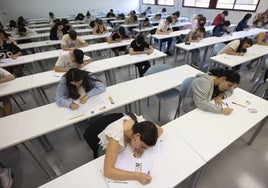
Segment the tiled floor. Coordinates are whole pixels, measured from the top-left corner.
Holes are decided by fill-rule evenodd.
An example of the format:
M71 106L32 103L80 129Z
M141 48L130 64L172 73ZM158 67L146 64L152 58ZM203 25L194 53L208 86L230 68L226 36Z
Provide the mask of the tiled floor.
M246 143L256 127L249 131L214 158L204 167L196 188L268 188L268 127L266 125L261 132L253 144L249 147ZM82 165L92 160L92 153L84 140L79 140L73 125L48 134L47 136L55 148L52 152L44 152L36 140L32 141L37 150L46 158L50 165L54 168L58 175L63 174ZM0 151L0 161L5 165L11 168L14 174L14 188L30 188L39 186L50 180L47 177L31 159L23 154L19 149L13 147ZM141 101L142 113L147 119L157 122L158 106L158 101L156 97L152 96L148 107L146 98ZM173 119L175 108L176 110L177 99L173 99L162 104L161 119L160 124L164 124ZM248 71L242 67L241 73L243 78L240 87L247 90L251 88L251 84L249 80L253 72ZM116 74L118 82L122 82L130 79L128 73L126 66L116 70ZM36 107L27 91L21 94L26 101L26 104L21 104L24 110ZM44 88L50 99L50 101L54 101L55 89L56 85ZM88 122L86 121L78 124L80 133L83 134ZM188 187L189 178L175 187L180 188ZM167 63L174 66L174 56L167 57ZM179 56L180 61L175 64L177 66L182 64L183 54ZM134 80L134 69L132 65L130 78ZM104 81L104 75L99 75L100 79ZM115 110L118 112L124 111L124 108ZM53 64L56 60L51 60L49 65ZM15 107L14 112L20 111ZM17 100L21 103L20 99Z

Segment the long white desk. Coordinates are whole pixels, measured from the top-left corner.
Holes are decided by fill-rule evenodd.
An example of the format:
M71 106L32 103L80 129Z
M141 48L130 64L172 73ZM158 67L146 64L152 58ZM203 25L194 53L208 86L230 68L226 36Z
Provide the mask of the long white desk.
M204 160L182 139L175 134L170 126L168 124L163 126L164 132L162 136L158 140L157 144L144 152L143 156L139 159L135 159L132 154L132 151L129 146L123 152L119 153L118 160L116 166L120 167L126 170L134 171L136 162L143 162L143 168L147 168L150 172L152 179L151 184L143 185L136 181L123 181L128 183L125 184L114 183L103 177L101 173L103 171L104 155L72 171L41 186L40 188L75 187L82 188L87 187L108 188L117 188L121 187L136 188L167 188L174 187L204 165ZM127 161L127 165L123 164Z
M206 47L203 58L202 62L204 62L207 55L208 48L207 47L214 45L218 43L221 43L234 40L237 39L247 37L256 35L261 32L266 31L265 29L256 28L252 28L251 30L245 31L235 32L231 34L233 35L226 35L219 37L211 37L205 38L199 42L195 43L195 42L190 43L190 45L187 45L184 43L175 44L175 63L177 60L178 49L181 49L186 51L186 63L189 64L189 53L191 50L198 49L205 47ZM214 26L211 27L213 28L209 28L212 26L209 26L205 28L207 28L213 29Z
M6 83L0 84L0 97L9 95L17 93L52 84L58 83L61 77L65 73L60 73L53 71L48 71L22 77L16 79ZM103 72L118 68L119 67L127 66L144 61L148 61L163 58L165 64L165 60L166 54L157 50L153 50L155 51L150 55L124 55L96 61L94 61L84 67L83 70L86 70L95 73ZM115 76L110 73L110 77L107 77L107 82L111 85L116 83Z
M187 65L179 67L130 81L107 87L105 92L97 96L92 97L83 105L77 110L73 110L66 108L60 108L54 103L53 103L15 114L6 117L0 118L0 150L17 144L22 143L28 147L32 144L28 140L41 136L48 133L73 124L97 115L131 103L148 96L156 94L162 91L168 90L181 84L185 77L193 76L199 71ZM43 158L39 156L40 154L32 151L39 163L45 171L50 177L54 177L55 173ZM150 88L153 83L154 87L149 94L143 91L139 95L140 87L135 90L135 86L131 87L131 81L134 85L138 84L136 80L139 80L144 88ZM156 87L156 80L164 80L169 74L171 78L167 81L172 81L173 84L164 84L160 83ZM113 97L114 104L111 104L107 97ZM141 81L150 79L151 83ZM18 124L18 122L23 122L23 124Z
M2 59L0 65L0 67L8 67L12 66L25 64L43 60L54 58L56 58L60 55L64 53L68 53L68 51L64 51L60 49L61 50L55 50L44 52L37 53L23 56L19 56L17 59L13 60L10 58ZM117 47L126 46L130 44L133 39L129 39L131 40L124 40L118 43L99 43L87 46L88 47L79 48L85 52L89 52L101 50L109 49Z
M19 44L17 45L22 49L38 48L49 46L59 44L61 44L61 40L46 40L44 41L40 41L27 43ZM94 34L79 36L83 39L87 41L92 40L94 40L102 38L106 38L110 36L111 32L109 32L104 34L92 35ZM39 51L41 50L37 49L37 52L41 52Z
M212 57L210 59L215 62L219 63L230 68L244 63L250 61L264 56L268 54L268 46L254 44L252 47L248 48L246 53L242 56L224 54L220 54Z
M250 129L266 118L268 114L268 101L261 98L243 90L239 88L236 88L233 95L225 100L233 110L232 114L227 116L220 114L215 114L203 111L196 109L176 119L173 123L173 128L198 154L207 161L209 161ZM255 108L257 111L257 113L250 113L247 108ZM247 106L246 108L231 103L234 102ZM252 104L246 104L248 100Z
M52 27L46 26L48 27L34 28L32 30L39 33L45 33L50 32L51 28ZM75 24L71 26L76 29L83 28L89 28L89 25L87 24ZM92 30L93 32L93 29Z

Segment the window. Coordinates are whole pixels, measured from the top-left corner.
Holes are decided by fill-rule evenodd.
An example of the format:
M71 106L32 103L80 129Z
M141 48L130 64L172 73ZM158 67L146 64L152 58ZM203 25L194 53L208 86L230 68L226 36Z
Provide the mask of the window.
M176 0L143 0L142 3L145 4L159 5L174 6L174 1Z
M217 9L236 10L243 10L252 11L256 11L258 4L260 0L217 0L219 1L211 0L183 0L183 6L186 7L193 7L204 8Z

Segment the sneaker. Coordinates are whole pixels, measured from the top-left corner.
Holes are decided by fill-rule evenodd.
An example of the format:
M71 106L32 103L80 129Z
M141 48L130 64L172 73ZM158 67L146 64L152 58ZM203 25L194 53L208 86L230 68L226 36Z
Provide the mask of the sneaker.
M164 52L169 56L172 56L172 54L168 51Z
M4 171L0 174L1 184L3 188L9 188L13 185L12 184L11 169L10 168L6 168L2 170Z
M192 65L191 63L191 66L197 69L200 69L200 66L198 65L193 63Z

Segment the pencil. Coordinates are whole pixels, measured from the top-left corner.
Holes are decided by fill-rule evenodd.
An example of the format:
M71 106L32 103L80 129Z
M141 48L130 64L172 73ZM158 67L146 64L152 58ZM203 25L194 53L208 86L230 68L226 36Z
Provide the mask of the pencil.
M247 108L247 106L237 103L233 102L232 103L242 107Z
M70 120L80 117L85 115L86 114L82 114L75 116L68 119Z

